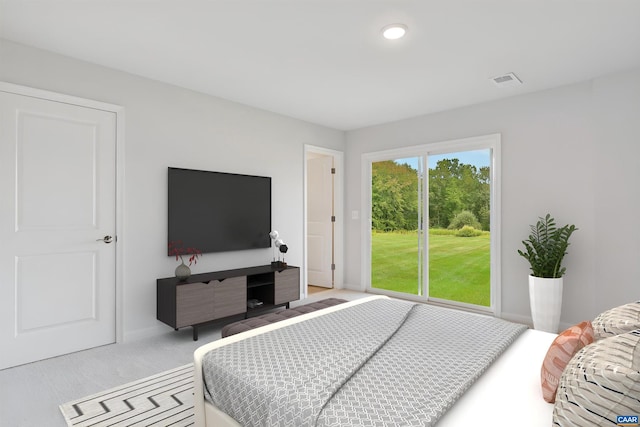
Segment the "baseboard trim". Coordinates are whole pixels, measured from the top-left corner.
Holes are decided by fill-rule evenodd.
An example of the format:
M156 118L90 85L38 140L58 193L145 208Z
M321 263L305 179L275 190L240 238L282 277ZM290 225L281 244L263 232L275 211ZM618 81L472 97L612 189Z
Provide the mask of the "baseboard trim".
M502 312L501 318L505 320L506 320L517 323L524 324L532 328L533 328L533 324L532 319L531 317L513 313L508 313Z
M512 313L504 313L503 311L501 318L509 321L526 325L533 329L533 322L531 317ZM563 331L568 328L572 326L573 324L561 321L559 324L559 332Z
M151 327L133 330L134 331L125 331L123 335L123 342L128 342L135 341L150 337L168 333L173 330L169 327L161 325L156 325Z

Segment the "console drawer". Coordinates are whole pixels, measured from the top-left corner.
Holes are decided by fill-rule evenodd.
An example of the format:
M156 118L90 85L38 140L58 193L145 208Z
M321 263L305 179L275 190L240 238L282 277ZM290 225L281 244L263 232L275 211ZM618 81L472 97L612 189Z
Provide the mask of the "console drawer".
M214 304L214 288L207 283L193 283L180 285L176 287L176 328L202 323L211 320Z
M216 319L247 312L247 280L246 276L239 276L218 280L213 280L209 282L213 290L213 318Z
M300 272L299 268L289 268L284 270L275 272L274 275L275 286L274 293L274 304L280 304L298 300L300 296L300 287L299 276Z

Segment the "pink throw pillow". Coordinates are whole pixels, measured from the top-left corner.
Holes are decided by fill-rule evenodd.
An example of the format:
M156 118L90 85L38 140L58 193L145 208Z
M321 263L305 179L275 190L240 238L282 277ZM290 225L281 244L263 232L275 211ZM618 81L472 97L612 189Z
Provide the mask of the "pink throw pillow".
M566 366L576 353L585 346L591 344L594 340L594 333L592 325L590 321L584 321L567 329L558 335L552 343L544 359L541 370L541 380L542 392L544 400L550 403L554 403L559 381Z

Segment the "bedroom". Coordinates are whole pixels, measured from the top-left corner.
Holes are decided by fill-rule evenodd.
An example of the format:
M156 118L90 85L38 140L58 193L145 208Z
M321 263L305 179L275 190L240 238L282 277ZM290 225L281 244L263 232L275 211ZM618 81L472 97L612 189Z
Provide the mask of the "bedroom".
M502 133L502 315L525 323L530 318L526 285L527 266L514 252L525 235L529 224L546 211L552 211L559 220L577 224L581 229L572 242L562 321L566 325L594 317L601 310L637 299L639 273L636 216L640 201L636 183L640 181L639 155L640 67L636 38L629 38L627 64L619 69L564 86L359 129L340 130L279 115L6 40L0 43L0 80L12 83L124 106L126 125L124 203L125 257L122 288L122 340L128 341L168 331L155 320L154 279L171 275L176 265L164 255L164 207L166 167L175 165L212 170L220 169L268 174L274 178L274 227L287 237L290 248L288 258L293 265L303 265L302 204L303 144L322 147L345 152L345 253L344 287L360 291L360 221L351 219L351 212L360 210L360 157L362 153L493 133ZM200 272L263 263L263 254L204 256L196 267ZM544 175L529 168L543 159L547 164Z

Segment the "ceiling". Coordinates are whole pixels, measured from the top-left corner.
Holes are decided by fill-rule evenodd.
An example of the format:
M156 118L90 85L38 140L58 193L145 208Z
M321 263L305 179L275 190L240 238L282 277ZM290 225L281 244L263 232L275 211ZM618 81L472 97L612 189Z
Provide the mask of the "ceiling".
M0 0L0 37L50 51L341 130L350 130L577 82L613 72L640 67L640 0L189 0ZM404 23L409 31L403 39L388 42L381 37L381 27L394 22ZM500 89L489 78L514 71L524 84Z

